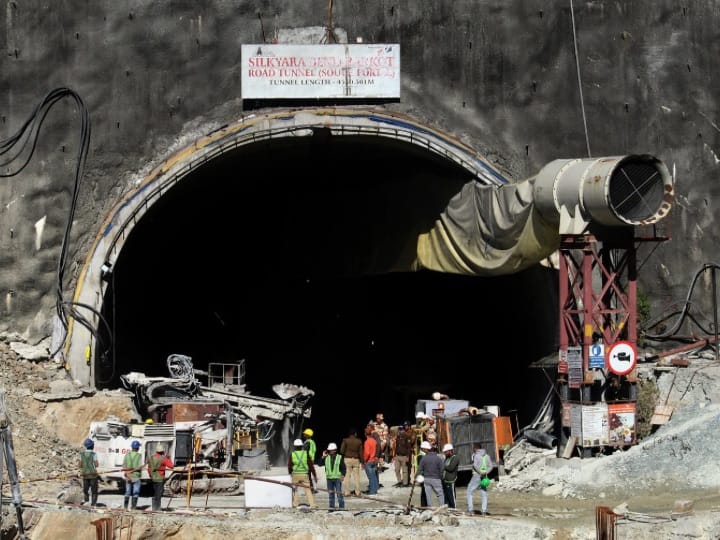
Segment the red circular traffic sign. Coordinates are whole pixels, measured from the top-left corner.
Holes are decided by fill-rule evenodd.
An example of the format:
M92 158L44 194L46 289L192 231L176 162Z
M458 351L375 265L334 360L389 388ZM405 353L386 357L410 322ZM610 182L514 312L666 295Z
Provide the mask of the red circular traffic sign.
M628 341L618 341L609 348L606 357L606 366L611 372L617 375L626 375L632 371L635 367L637 362L637 352L634 344Z

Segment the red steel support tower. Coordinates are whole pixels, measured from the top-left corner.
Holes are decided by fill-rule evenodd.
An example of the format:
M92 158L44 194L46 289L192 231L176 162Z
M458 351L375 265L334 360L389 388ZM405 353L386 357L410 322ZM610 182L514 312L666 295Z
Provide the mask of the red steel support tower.
M636 442L635 423L637 394L636 357L627 359L627 371L617 369L611 356L620 346L636 353L637 335L637 247L639 242L668 240L654 232L652 237L636 238L632 226L603 231L595 234L565 235L561 237L559 269L559 357L557 381L561 405L561 442L564 447L572 436L573 443L580 448L583 456L591 455L594 449L629 446Z

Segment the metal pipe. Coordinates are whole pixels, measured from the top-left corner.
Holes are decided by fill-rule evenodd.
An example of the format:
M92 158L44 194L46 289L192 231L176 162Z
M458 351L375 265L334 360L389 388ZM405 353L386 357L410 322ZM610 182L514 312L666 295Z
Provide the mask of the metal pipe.
M534 199L537 209L547 221L561 225L560 233L577 234L574 230L562 231L565 222L574 221L612 226L644 225L658 222L668 214L674 199L674 188L671 175L663 162L650 155L628 155L582 159L558 159L547 164L534 178Z
M533 444L544 448L553 449L557 447L557 438L554 436L544 432L536 430L526 430L524 434L527 440Z
M716 288L716 268L714 264L712 267L712 288L713 302L714 320L715 342L714 351L715 349L715 361L717 362L719 359L718 331L718 306Z

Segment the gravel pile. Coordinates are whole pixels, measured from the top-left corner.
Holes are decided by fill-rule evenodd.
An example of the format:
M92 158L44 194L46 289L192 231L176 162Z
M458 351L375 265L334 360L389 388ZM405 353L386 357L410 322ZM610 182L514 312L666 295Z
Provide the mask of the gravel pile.
M37 392L47 392L50 381L68 378L62 366L51 361L32 361L21 358L12 350L7 342L0 342L0 390L4 392L4 407L9 418L18 475L22 483L23 498L27 498L47 494L48 489L57 490L46 483L38 483L34 480L67 476L69 471L75 471L78 452L77 448L60 439L56 434L37 421L38 414L46 405L31 396ZM3 464L3 482L8 483L7 472ZM58 417L58 423L67 420Z
M635 493L682 492L707 489L717 490L720 485L720 469L716 466L720 459L720 402L718 394L720 387L720 366L713 361L697 356L691 359L690 367L662 371L655 366L642 366L645 377L656 377L662 403L672 406L674 411L669 421L661 426L635 446L598 457L582 459L575 457L568 459L557 458L555 450L536 448L524 440L512 449L505 458L508 474L499 481L498 489L528 491L540 489L546 494L564 497L588 497L621 495L630 489Z

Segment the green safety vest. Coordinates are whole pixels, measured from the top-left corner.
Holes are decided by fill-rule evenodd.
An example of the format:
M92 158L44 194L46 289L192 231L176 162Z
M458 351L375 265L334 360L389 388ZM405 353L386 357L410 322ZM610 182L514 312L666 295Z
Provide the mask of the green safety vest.
M339 479L342 475L340 469L341 456L337 454L333 455L329 455L325 457L325 470L327 479Z
M165 478L163 474L160 473L159 469L161 465L164 460L164 457L157 457L154 455L149 458L148 462L150 466L151 474L151 478L153 482L163 482Z
M415 456L415 467L417 468L421 459L425 454L422 450L418 450L418 452Z
M309 454L310 458L313 462L315 461L316 451L316 444L313 439L308 439L305 441L307 445L307 450Z
M95 464L96 456L94 451L86 450L81 453L81 462L82 472L83 478L94 478L98 477L98 476Z
M302 449L298 451L293 451L291 455L293 464L293 473L300 474L309 473L309 467L307 461L308 453Z
M474 472L475 472L481 475L485 475L488 474L487 455L483 455L481 462L481 466L479 471L473 467Z
M130 453L126 454L124 460L124 464L123 464L126 469L134 469L139 468L140 462L140 453L135 451L131 451ZM136 481L141 479L141 470L129 472L131 481Z

